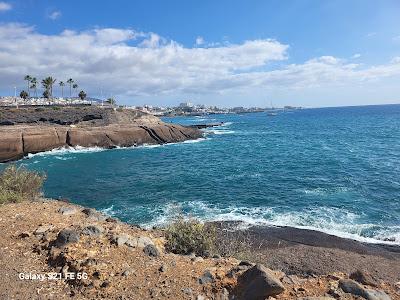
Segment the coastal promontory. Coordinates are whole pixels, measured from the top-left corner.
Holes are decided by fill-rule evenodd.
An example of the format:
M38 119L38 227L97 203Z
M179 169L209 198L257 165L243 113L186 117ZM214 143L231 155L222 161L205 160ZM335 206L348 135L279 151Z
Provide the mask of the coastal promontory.
M0 163L20 159L30 153L36 153L64 147L96 147L109 148L137 146L147 144L164 144L200 138L203 134L198 129L162 122L158 117L136 110L107 108L88 106L76 107L42 107L0 108Z

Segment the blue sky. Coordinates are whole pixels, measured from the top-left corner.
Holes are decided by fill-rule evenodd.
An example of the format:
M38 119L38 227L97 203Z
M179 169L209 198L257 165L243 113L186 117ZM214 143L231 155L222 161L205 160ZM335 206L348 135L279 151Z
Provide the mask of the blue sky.
M89 95L98 96L102 94L115 96L119 102L126 104L152 104L171 105L188 99L196 103L217 104L224 106L262 106L272 101L277 105L329 106L392 103L400 103L400 1L316 1L154 1L66 1L0 0L0 91L2 95L10 94L13 86L24 88L23 76L27 74L39 77L51 75L58 79L73 77Z

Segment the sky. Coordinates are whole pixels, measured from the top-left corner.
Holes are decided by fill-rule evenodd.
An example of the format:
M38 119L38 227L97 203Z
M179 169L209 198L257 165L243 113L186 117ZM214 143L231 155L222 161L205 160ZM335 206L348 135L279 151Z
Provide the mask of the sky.
M312 0L221 0L217 1L157 0L136 1L122 0L106 1L0 0L0 95L13 95L15 86L18 92L27 88L23 76L30 75L39 79L49 76L64 81L71 77L90 97L115 97L118 103L130 105L176 105L184 101L225 107L242 106L276 106L291 105L313 107L400 103L400 0L332 0L328 1ZM61 89L57 84L54 90L55 95L61 94Z

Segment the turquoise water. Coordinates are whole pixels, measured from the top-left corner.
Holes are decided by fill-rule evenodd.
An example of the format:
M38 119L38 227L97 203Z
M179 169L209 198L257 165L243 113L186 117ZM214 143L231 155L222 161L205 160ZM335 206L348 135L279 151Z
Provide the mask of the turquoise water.
M272 118L264 113L168 119L164 121L188 124L223 121L226 125L206 130L206 139L187 143L112 150L93 149L61 150L34 155L20 162L29 168L46 171L48 176L44 191L47 196L56 198L62 197L83 205L94 207L126 221L147 226L162 224L178 211L207 220L242 220L250 224L283 225L315 229L341 236L370 242L384 241L400 244L400 105L312 109L281 113Z

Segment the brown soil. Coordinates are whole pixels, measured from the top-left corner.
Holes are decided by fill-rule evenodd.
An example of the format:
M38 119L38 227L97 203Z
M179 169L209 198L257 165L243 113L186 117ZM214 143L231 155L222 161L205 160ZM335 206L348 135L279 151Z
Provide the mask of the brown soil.
M230 292L236 284L236 277L227 276L230 270L238 266L239 261L233 258L208 258L204 259L167 253L163 249L164 242L161 231L153 230L144 230L112 219L96 218L82 213L82 207L58 201L35 201L0 206L0 279L0 299L171 299L206 299L228 299L225 289ZM348 276L348 274L339 273L316 276L288 276L282 272L276 271L276 277L282 281L286 289L283 294L276 296L276 299L295 299L306 296L322 296L337 288L339 278ZM63 249L54 248L54 242L61 229L72 228L78 231L89 225L96 225L104 228L104 232L98 236L89 236L81 235L79 242L69 244ZM160 251L159 257L152 257L145 253L143 248L124 245L118 246L110 241L115 234L126 234L132 237L150 237ZM20 273L46 274L50 272L72 272L86 272L89 278L81 280L23 280L18 277ZM400 295L392 284L383 281L378 283L378 289L383 289L394 299L400 299ZM201 285L198 280L207 269L213 274L214 282ZM70 215L63 215L58 210L63 207L75 208L77 212ZM50 229L43 235L34 234L37 229L44 225L51 225ZM357 299L348 294L343 294L341 299ZM296 262L295 255L291 255L292 262Z

